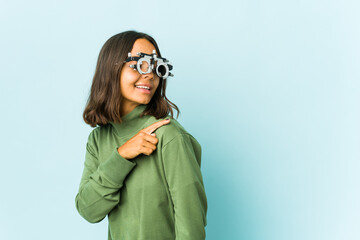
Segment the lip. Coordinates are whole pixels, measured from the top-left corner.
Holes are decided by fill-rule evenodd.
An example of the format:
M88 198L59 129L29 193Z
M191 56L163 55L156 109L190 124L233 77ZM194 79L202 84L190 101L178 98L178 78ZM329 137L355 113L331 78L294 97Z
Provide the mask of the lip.
M138 90L143 93L149 94L152 92L149 90L140 88L136 88L136 90Z
M150 91L152 90L152 86L149 84L147 84L143 83L145 84L140 83L138 84L136 84L135 87L138 86L144 86L148 87ZM138 88L137 87L137 89L138 89ZM140 88L140 90L141 90L141 89Z
M152 86L149 84L136 84L135 86L136 90L138 90L143 93L147 94L151 94L151 92ZM141 88L137 88L136 86L145 86L150 88L149 90Z

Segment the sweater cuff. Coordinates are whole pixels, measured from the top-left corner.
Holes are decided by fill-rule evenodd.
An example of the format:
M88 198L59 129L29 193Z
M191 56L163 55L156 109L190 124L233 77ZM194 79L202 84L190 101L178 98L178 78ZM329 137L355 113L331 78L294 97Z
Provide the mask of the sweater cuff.
M111 182L117 185L122 185L123 182L126 177L130 172L136 165L136 163L128 160L124 158L118 153L117 148L116 146L108 158L108 159L99 165L99 173Z

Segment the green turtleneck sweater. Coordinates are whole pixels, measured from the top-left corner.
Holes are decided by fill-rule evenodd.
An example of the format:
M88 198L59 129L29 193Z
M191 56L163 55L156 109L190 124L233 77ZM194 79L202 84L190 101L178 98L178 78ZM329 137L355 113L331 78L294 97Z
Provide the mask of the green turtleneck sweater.
M139 116L147 105L139 105L133 110L124 116L121 124L112 122L104 126L94 128L87 139L84 168L78 192L75 199L77 210L83 218L92 223L100 222L108 215L109 225L108 239L115 240L196 240L205 239L205 233L207 206L207 201L201 171L201 147L198 141L181 126L175 119L171 119L170 123L162 126L154 131L158 139L157 148L149 156L141 154L129 161L118 154L117 149L142 129L160 120L152 116Z

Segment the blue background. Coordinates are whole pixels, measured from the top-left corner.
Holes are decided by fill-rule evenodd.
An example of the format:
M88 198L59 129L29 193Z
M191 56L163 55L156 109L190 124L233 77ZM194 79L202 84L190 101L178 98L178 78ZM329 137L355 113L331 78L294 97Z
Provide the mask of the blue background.
M181 110L179 121L203 145L202 172L208 200L208 212L207 239L285 240L324 239L360 239L359 175L360 169L360 112L359 107L360 69L360 2L355 0L333 1L310 0L300 1L144 1L30 1L2 0L0 8L0 44L1 170L0 239L107 239L107 217L99 224L89 224L76 212L75 199L82 172L87 137L92 128L83 122L82 114L90 88L98 54L105 41L113 35L126 30L144 31L155 38L163 56L171 60L174 66L174 77L169 79L167 95Z

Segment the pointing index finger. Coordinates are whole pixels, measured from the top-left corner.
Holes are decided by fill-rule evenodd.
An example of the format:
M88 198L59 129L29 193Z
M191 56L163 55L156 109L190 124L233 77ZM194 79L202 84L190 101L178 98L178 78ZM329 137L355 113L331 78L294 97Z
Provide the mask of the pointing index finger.
M166 124L170 123L170 117L168 120L164 119L166 120L161 120L152 124L149 126L143 129L144 132L148 134L150 134L158 128Z

